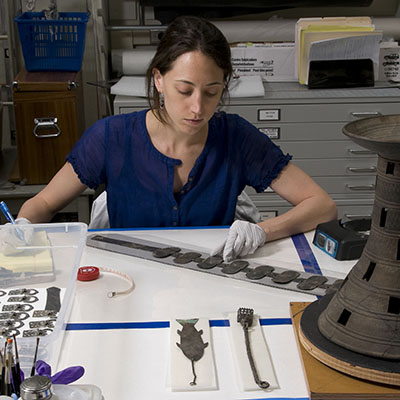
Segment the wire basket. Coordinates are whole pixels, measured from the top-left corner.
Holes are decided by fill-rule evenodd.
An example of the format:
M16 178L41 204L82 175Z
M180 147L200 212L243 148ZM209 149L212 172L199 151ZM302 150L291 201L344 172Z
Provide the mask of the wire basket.
M89 18L89 13L79 12L60 12L58 19L46 19L44 12L26 12L15 18L18 28L26 69L29 71L78 71L81 69L85 43L86 24Z

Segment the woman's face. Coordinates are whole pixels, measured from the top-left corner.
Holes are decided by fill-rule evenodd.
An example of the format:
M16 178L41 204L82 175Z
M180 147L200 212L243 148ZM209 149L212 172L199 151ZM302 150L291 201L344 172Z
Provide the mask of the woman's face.
M193 135L208 128L208 122L213 115L220 99L224 88L224 74L222 69L217 66L213 59L205 55L199 51L192 51L184 54L177 58L174 63L171 70L163 75L156 69L153 72L155 84L159 92L164 94L165 102L165 108L169 124L177 131Z

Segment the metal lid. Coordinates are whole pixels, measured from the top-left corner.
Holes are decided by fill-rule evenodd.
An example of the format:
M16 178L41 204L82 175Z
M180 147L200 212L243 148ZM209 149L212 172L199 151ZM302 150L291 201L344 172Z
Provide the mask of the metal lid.
M30 377L24 380L20 387L21 400L50 400L53 396L51 388L51 381L49 377L43 376L38 375L36 376Z

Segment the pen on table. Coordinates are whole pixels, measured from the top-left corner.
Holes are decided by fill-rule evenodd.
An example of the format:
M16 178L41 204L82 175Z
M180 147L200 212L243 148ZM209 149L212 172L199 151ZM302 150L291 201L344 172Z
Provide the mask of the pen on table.
M6 341L5 350L5 355L4 355L6 366L5 374L3 391L5 395L11 395L12 391L11 378L11 369L12 365L11 359L11 355L8 341Z
M2 212L6 218L11 224L16 225L16 222L4 201L1 201L0 204L0 208ZM16 233L19 239L25 242L25 240L23 232L17 227L15 227Z
M3 354L0 348L0 364L1 368L0 377L0 394L3 394L4 379L5 373L5 361L3 357Z
M19 359L17 343L15 335L13 335L15 350L15 365L16 375L14 383L14 388L15 392L19 395L20 394L21 376L21 372Z
M31 377L35 375L36 365L38 351L39 343L40 338L38 336L36 339L36 344L34 356L33 363L31 370Z

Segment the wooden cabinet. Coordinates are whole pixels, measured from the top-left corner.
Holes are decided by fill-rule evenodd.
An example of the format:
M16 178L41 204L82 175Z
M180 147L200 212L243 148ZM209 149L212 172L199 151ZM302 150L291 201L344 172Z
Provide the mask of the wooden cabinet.
M45 184L49 181L65 162L65 158L82 133L83 129L83 122L81 86L78 72L28 72L23 70L17 76L13 85L14 89L14 97L19 173L20 181L27 184Z

